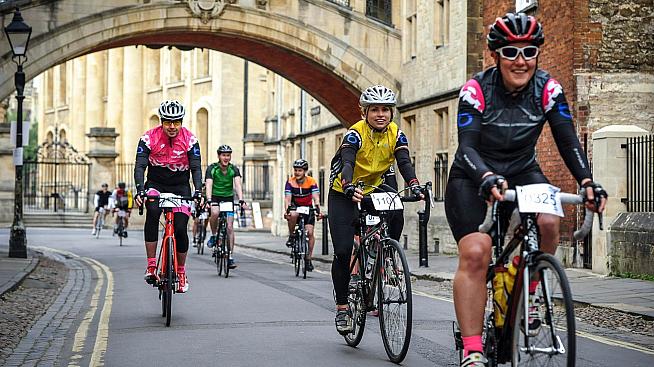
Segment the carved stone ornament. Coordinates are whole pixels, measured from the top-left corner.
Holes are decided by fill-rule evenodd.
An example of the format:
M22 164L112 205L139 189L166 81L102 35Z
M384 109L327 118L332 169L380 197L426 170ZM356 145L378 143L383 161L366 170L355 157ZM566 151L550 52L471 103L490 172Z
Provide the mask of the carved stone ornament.
M203 23L208 23L211 19L219 17L223 13L224 9L227 4L233 4L237 2L237 0L188 0L189 7L193 16L199 17Z

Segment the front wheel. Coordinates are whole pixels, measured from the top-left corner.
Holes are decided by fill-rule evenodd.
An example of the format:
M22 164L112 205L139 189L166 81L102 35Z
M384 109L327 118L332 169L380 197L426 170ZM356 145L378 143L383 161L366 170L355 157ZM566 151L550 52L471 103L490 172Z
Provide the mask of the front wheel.
M204 254L204 243L206 239L206 230L205 221L207 220L201 220L200 222L199 235L199 243L197 243L198 247L198 253L202 255Z
M398 242L390 238L383 244L379 266L378 298L377 296L379 315L380 327L385 350L390 360L395 363L400 363L406 356L410 342L412 326L412 300L410 272L405 255Z
M352 316L353 328L351 332L343 336L347 344L352 347L356 347L362 339L365 328L366 320L366 314L362 291L362 283L360 280L354 288L349 289L348 303Z
M174 267L174 256L173 252L174 248L173 243L173 239L169 238L166 245L167 247L165 275L166 282L164 290L164 296L166 320L166 326L170 326L171 320L172 298L174 283L174 276L175 272Z
M230 246L229 239L226 232L225 228L221 235L222 239L222 250L223 258L222 256L224 270L225 272L225 278L228 278L230 269L229 266L230 250Z
M307 271L307 263L306 258L308 250L306 234L304 226L302 226L299 235L300 235L299 242L299 246L300 250L299 255L299 261L301 266L301 270L303 275L303 279L306 279Z
M522 290L513 296L521 297L517 303L515 320L513 324L512 366L526 365L530 366L553 365L575 367L576 348L574 309L569 285L566 274L558 260L549 254L539 254L534 261L534 265L529 270L529 283L536 286L534 292L529 292L528 302L524 300L523 287L517 287ZM526 303L528 308L525 316L525 308ZM525 324L525 317L529 320Z

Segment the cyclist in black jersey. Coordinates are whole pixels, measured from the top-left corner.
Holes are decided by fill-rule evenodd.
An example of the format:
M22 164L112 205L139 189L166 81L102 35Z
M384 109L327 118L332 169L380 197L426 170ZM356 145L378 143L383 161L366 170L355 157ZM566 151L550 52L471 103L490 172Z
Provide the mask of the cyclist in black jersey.
M586 156L579 142L561 85L545 71L537 68L540 47L544 41L542 27L532 15L508 13L491 25L487 41L496 65L476 75L464 85L460 93L457 122L459 144L450 173L445 196L446 216L459 248L459 264L454 281L454 300L457 319L462 333L464 345L464 357L461 366L483 366L485 362L481 338L486 289L486 272L491 256L491 237L478 231L478 225L483 222L487 201L503 200L500 189L520 185L548 182L536 160L535 145L547 120L558 149L566 165L580 185L587 190L589 200L585 206L599 213L604 210L607 195L600 185L593 182ZM559 217L541 212L538 219L542 250L553 254L558 244L559 236ZM600 205L596 208L593 201L596 194L601 197Z

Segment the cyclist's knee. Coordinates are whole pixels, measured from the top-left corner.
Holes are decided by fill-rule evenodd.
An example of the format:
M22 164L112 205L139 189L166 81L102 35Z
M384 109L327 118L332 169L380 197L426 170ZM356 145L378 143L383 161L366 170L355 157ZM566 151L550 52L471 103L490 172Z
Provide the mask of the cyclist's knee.
M491 249L491 244L489 239L486 235L472 234L465 237L459 242L459 268L465 271L485 271L487 266L490 261Z
M537 221L539 229L542 234L548 233L550 234L554 234L558 233L560 225L560 221L559 217L554 215L548 214L540 214Z

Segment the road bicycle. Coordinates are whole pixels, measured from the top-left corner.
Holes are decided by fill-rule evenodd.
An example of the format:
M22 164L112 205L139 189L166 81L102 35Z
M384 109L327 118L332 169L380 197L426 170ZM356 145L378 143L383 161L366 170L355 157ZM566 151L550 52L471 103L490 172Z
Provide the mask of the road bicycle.
M104 225L106 209L103 207L99 207L98 210L98 217L96 221L95 230L95 235L96 239L99 239L100 235L100 233Z
M228 278L230 270L228 264L231 253L230 246L230 239L227 233L227 218L229 213L234 213L234 202L221 202L219 203L212 203L211 206L218 206L219 210L218 225L218 229L212 255L217 268L218 275L220 276L224 273L224 277Z
M195 200L191 197L182 196L166 193L160 193L157 195L145 195L143 200L154 201L158 201L158 205L163 211L165 219L164 228L164 232L157 260L157 268L158 280L153 286L158 288L159 296L162 306L162 317L166 318L165 325L170 326L172 314L172 295L177 292L179 278L177 272L177 252L174 225L174 210L182 207L185 202L189 202ZM139 215L143 214L144 204L139 207Z
M501 223L503 209L498 201L489 206L485 220L479 227L479 231L491 235L493 247L493 258L487 272L487 304L484 318L482 338L485 356L488 360L488 367L510 362L513 366L524 365L561 365L571 367L575 366L576 350L575 323L573 301L567 277L563 267L554 256L539 250L540 239L536 213L548 213L563 216L562 204L582 204L585 200L584 195L560 193L558 188L547 184L535 184L504 191L504 201L517 202L517 207L511 214L508 229L504 229ZM586 208L584 223L573 235L576 240L582 240L591 229L594 213ZM455 342L459 357L463 357L463 342L456 321L454 325ZM511 240L504 246L505 233L514 234ZM597 195L595 204L599 206L599 196Z
M197 220L194 225L196 226L196 233L193 239L193 242L197 249L197 254L204 254L204 243L206 239L207 228L206 228L209 216L208 212L205 208L199 209L198 207L198 214Z
M118 209L116 213L119 219L115 229L113 235L118 235L119 239L119 245L122 246L123 240L123 238L127 238L128 236L126 228L125 230L125 225L126 211L123 209Z
M350 274L355 274L350 283L348 301L353 320L353 330L344 336L347 344L354 347L361 342L365 326L367 312L377 310L379 314L379 320L383 343L389 359L396 364L403 361L409 348L412 326L412 308L411 275L406 257L399 243L388 236L389 218L393 211L403 209L402 202L414 202L422 200L419 196L399 196L411 188L396 192L385 184L380 187L358 184L358 188L370 187L383 192L374 192L364 197L363 205L359 204L358 229L359 243L355 243L353 259L350 265ZM419 187L425 199L425 212L428 219L430 210L433 206L430 182Z
M287 208L287 213L294 211L298 213L298 219L295 226L293 236L293 245L291 249L291 258L293 259L295 276L298 277L301 271L304 280L306 279L307 273L307 267L309 263L308 254L308 238L305 227L305 215L308 216L312 213L316 214L316 210L314 207L304 206L293 207L292 205Z

